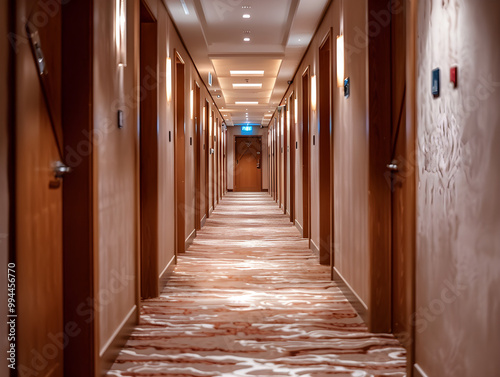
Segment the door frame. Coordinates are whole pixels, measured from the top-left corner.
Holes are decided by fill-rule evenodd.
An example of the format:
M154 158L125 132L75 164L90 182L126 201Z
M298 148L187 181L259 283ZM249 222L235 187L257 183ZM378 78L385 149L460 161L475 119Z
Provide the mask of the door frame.
M234 188L234 192L238 192L237 188L236 187L236 153L237 149L236 148L237 144L236 143L238 138L254 138L259 139L260 145L261 158L260 169L261 180L260 188L260 192L262 192L263 181L262 164L263 164L262 153L263 148L262 145L262 135L234 135L234 139L233 141L234 145L233 166Z

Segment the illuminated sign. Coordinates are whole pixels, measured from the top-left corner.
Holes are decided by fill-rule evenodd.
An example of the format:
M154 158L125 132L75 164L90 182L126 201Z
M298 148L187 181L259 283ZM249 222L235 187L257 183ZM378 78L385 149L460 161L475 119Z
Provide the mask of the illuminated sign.
M241 128L242 132L252 132L253 127L251 126L242 126Z

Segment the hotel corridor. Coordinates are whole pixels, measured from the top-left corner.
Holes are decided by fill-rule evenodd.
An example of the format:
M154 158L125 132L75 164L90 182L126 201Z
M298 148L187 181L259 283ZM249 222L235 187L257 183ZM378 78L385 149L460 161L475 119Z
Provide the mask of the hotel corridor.
M140 322L107 376L360 376L404 376L406 365L405 351L393 335L371 334L330 276L330 267L320 265L297 229L267 193L227 193L187 251L180 256L175 270L159 298L143 301Z

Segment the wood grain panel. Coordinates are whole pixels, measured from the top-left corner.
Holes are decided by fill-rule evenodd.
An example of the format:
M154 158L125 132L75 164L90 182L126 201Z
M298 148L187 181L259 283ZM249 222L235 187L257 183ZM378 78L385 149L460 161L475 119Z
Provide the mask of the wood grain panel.
M38 29L41 45L49 70L40 81L34 58L28 44L19 44L16 56L15 133L15 160L16 262L17 302L18 318L14 319L17 323L18 369L21 374L36 373L40 376L63 377L63 349L54 344L53 335L63 333L63 327L62 183L54 178L52 169L54 162L61 160L59 145L62 134L56 129L60 127L61 109L61 13L57 12L47 23L34 25ZM16 6L16 34L26 36L25 23L34 12L43 12L34 1L17 1ZM59 125L54 124L54 119L59 119Z

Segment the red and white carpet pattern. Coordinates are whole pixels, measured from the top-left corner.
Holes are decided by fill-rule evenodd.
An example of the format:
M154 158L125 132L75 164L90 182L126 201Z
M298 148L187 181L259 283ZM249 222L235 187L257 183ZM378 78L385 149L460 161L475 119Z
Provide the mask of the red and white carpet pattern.
M354 377L405 376L406 355L404 350L392 335L371 334L331 278L329 268L320 265L297 230L267 194L230 193L222 201L186 253L181 256L171 279L159 298L145 301L142 308L141 322L120 354L108 376L164 376L195 377L222 376L350 376Z

